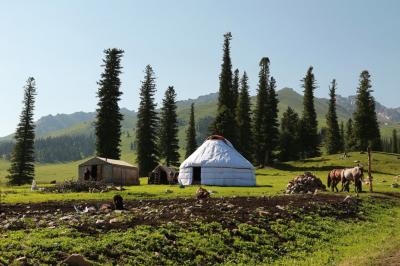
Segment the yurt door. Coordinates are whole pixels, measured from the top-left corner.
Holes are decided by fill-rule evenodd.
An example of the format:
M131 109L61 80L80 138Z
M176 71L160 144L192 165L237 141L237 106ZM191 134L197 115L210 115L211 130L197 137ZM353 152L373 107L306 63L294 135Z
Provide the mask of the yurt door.
M193 167L193 177L192 184L201 184L201 167Z

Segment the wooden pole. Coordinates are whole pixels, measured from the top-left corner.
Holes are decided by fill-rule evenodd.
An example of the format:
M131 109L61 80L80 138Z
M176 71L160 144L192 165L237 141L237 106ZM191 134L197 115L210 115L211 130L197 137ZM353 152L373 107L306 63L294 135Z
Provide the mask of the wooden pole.
M371 149L372 148L368 147L368 172L369 188L369 192L373 193L373 186L372 181L373 179L371 171Z

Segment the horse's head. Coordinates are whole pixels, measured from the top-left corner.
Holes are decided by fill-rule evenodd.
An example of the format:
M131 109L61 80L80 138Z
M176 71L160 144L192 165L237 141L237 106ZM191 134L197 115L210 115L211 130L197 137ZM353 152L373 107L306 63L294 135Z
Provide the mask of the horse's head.
M361 177L363 177L364 171L363 166L358 164L357 166L353 168L354 170L354 176Z

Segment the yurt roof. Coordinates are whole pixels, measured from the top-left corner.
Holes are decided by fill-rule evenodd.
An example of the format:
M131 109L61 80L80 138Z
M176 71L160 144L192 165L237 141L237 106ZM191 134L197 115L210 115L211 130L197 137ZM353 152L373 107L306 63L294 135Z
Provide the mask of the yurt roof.
M180 168L184 168L197 166L213 168L229 168L250 169L254 169L253 165L238 152L229 141L221 136L213 135L206 139L202 145L193 153L181 164Z
M100 157L95 157L81 164L80 165L80 166L91 165L91 164L104 163L112 165L128 167L136 167L126 162L121 160L117 160Z

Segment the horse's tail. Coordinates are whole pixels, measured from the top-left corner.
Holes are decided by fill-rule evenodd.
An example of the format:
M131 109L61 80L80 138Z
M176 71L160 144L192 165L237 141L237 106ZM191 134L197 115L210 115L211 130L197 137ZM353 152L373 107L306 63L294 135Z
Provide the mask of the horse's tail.
M328 175L327 184L328 188L331 186L332 180L330 172Z

